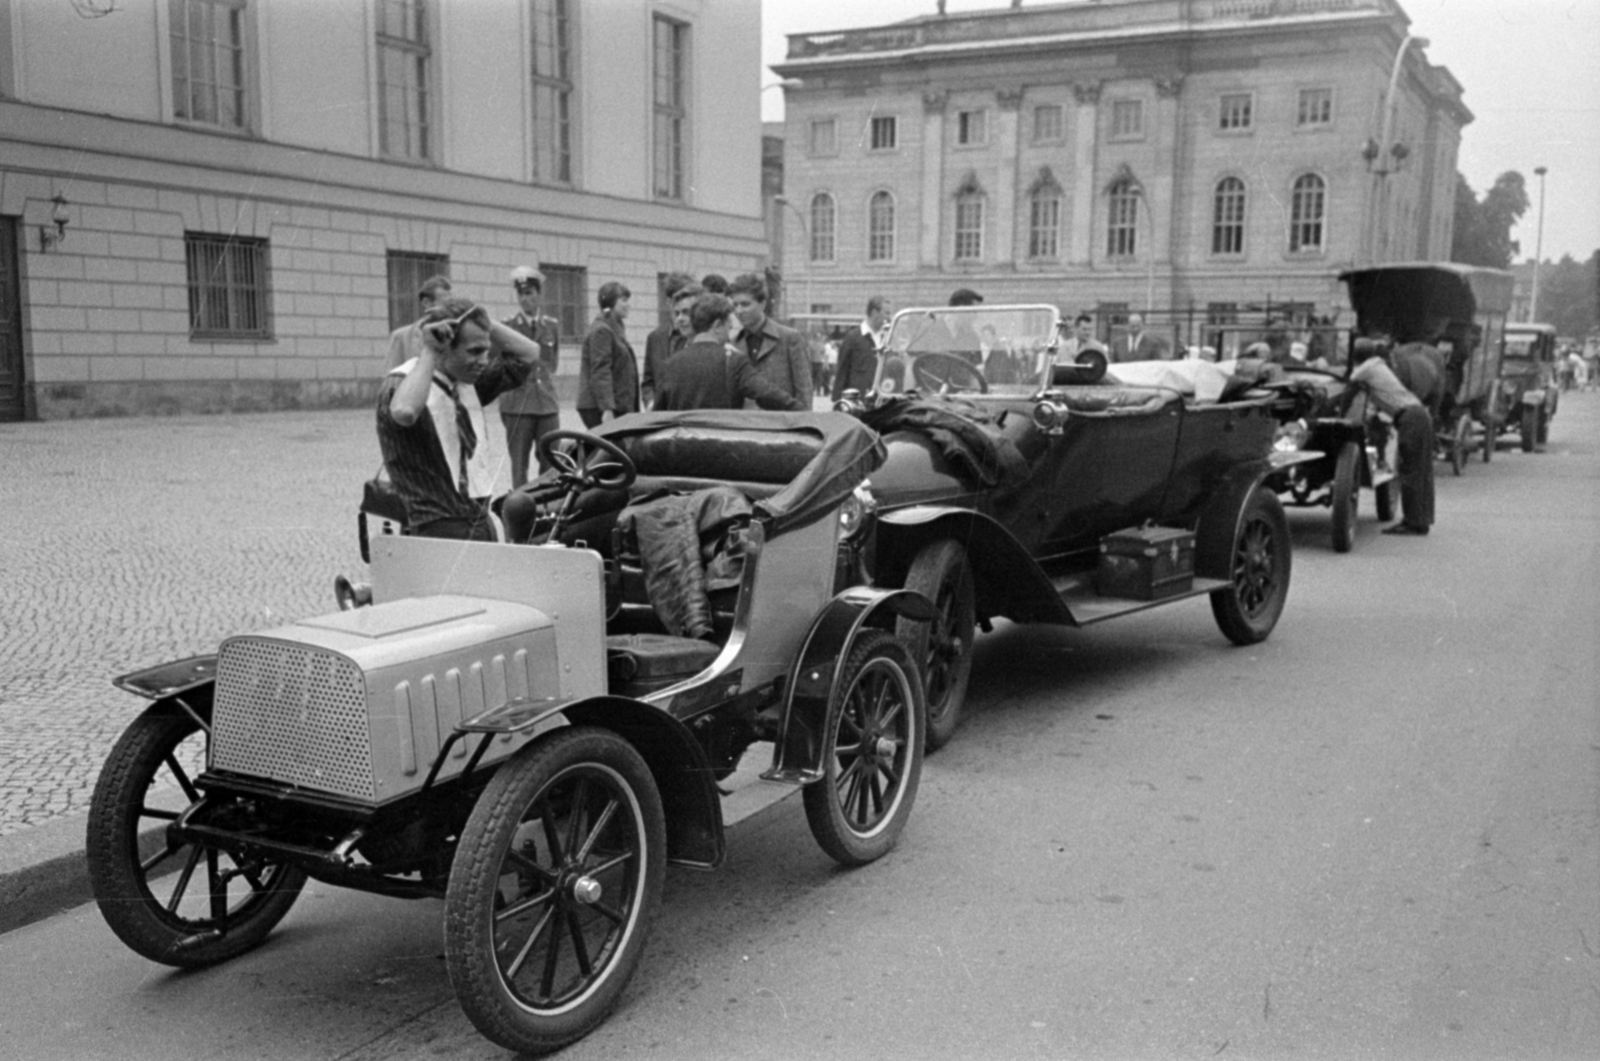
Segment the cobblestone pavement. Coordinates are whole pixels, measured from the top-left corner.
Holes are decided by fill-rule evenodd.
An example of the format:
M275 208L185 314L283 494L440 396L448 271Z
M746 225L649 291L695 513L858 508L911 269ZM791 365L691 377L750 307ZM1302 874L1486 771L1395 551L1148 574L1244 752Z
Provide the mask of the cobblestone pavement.
M110 686L110 677L156 663L214 650L221 638L332 609L332 576L364 572L357 550L355 514L362 484L381 464L370 410L0 424L0 763L0 837L85 808L110 744L146 702ZM491 444L503 447L498 422L491 422Z

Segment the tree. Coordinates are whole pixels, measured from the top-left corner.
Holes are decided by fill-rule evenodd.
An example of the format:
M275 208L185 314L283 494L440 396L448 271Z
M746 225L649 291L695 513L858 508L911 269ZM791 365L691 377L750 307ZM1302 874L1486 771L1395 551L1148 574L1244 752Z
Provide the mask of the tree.
M1560 261L1541 265L1539 316L1540 321L1552 325L1560 336L1581 339L1595 328L1597 283L1595 271L1600 255L1598 251L1582 264L1566 254Z
M1454 235L1451 254L1452 260L1467 264L1507 269L1520 249L1519 242L1510 238L1511 228L1526 211L1529 204L1523 176L1515 170L1502 173L1480 201L1464 177L1458 173L1456 190Z

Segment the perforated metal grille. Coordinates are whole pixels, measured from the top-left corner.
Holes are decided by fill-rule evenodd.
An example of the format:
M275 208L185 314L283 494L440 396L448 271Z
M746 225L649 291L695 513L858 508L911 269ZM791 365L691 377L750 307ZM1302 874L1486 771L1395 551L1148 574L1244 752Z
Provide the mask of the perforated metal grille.
M375 796L366 696L362 672L352 662L332 653L274 641L237 638L225 643L218 663L212 743L212 767L368 800Z

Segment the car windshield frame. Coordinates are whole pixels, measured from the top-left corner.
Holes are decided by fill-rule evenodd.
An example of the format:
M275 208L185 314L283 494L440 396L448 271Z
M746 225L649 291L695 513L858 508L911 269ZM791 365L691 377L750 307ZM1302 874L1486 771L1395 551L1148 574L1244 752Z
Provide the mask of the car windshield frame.
M1044 303L998 306L906 307L895 314L874 376L874 390L881 395L898 394L917 383L911 367L924 355L961 359L988 389L983 394L959 386L960 380L952 380L953 390L969 398L1032 398L1045 388L1047 374L1060 344L1060 309Z

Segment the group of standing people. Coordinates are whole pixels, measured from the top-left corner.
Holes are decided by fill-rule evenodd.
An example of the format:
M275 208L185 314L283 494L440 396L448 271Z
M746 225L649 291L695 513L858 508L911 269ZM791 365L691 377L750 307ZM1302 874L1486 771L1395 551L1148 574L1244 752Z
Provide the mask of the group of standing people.
M496 535L490 503L494 477L487 453L484 408L497 401L509 452L513 490L526 484L539 440L560 426L555 376L559 365L559 322L542 312L542 278L534 267L520 266L511 273L520 312L495 321L481 305L453 297L451 282L444 276L429 277L418 291L422 317L391 332L387 369L377 400L377 432L386 470L406 509L412 534L490 542ZM576 408L586 429L642 409L672 410L755 407L777 410L810 409L813 383L803 336L766 315L768 292L762 277L746 273L730 282L713 273L697 283L686 274L672 274L664 288L673 310L671 322L649 333L643 373L626 332L632 293L620 282L603 283L598 293L598 313L582 340Z

